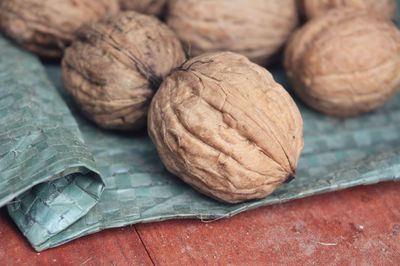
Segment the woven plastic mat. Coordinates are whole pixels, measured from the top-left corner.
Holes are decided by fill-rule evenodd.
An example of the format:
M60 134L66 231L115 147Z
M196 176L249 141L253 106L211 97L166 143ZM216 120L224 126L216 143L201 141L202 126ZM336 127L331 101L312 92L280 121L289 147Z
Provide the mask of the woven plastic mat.
M155 149L146 133L130 134L102 131L83 117L62 88L60 68L57 64L43 64L35 57L19 49L0 36L0 206L7 203L9 214L36 250L40 251L107 228L118 227L130 224L180 218L217 219L231 216L250 209L350 187L392 180L400 180L400 95L375 112L357 118L342 120L319 114L299 104L304 120L305 147L300 161L296 180L282 186L270 196L264 199L235 205L223 204L200 194L167 172L158 157ZM286 87L290 87L281 69L271 69L276 79Z

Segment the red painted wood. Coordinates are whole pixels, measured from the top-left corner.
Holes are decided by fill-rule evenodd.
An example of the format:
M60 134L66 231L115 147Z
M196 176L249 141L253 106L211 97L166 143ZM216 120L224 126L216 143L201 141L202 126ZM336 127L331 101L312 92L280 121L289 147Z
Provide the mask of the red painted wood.
M373 186L361 187L295 201L290 203L268 207L241 214L231 219L206 223L199 221L171 221L160 223L138 225L137 229L153 260L160 265L262 265L396 265L400 265L400 183L386 183Z
M232 218L208 223L191 220L179 220L148 224L144 224L118 229L109 230L74 241L61 247L38 253L34 252L9 219L3 210L0 216L0 265L151 265L153 261L157 265L271 265L400 265L400 183L385 183L372 186L356 188L295 201L285 204L267 207L244 213Z
M82 238L62 246L39 253L35 252L10 220L3 209L0 216L0 265L74 265L78 266L105 265L153 265L134 227L129 227L117 229L107 230L101 233Z

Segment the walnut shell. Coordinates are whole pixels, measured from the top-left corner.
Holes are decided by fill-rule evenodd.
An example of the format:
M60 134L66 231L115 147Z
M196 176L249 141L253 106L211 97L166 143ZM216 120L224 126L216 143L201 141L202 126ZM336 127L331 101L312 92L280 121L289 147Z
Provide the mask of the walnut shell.
M62 56L64 48L70 44L74 38L77 30L83 25L96 21L105 16L113 14L119 10L119 6L117 0L12 0L0 0L0 29L12 39L28 50L42 56L52 58L58 58Z
M122 10L131 10L136 11L142 13L153 15L160 15L164 9L165 6L167 1L165 0L119 0L120 4Z
M273 78L267 70L251 62L244 56L229 52L220 52L201 55L188 61L178 70L165 79L155 96L149 109L148 130L161 158L167 169L200 191L219 200L233 203L267 196L286 180L294 175L303 145L302 118L296 105L289 95Z
M167 16L167 23L176 33L186 46L188 53L192 56L196 56L205 52L228 51L236 52L244 55L254 62L261 64L266 64L271 61L271 57L282 47L298 23L298 18L296 4L295 0L254 0L250 1L244 0L229 0L209 1L187 0L169 0L169 13Z
M183 63L185 59L185 54L179 41L175 35L169 28L154 17L140 14L132 11L118 14L95 24L83 28L79 31L77 39L66 51L62 63L65 89L72 95L85 114L92 120L100 126L107 129L132 130L138 129L145 125L148 106L162 79L174 69Z
M366 13L357 13L350 9L335 9L322 16L312 20L294 34L287 47L285 55L285 66L288 75L294 85L294 89L304 102L317 110L327 114L341 117L354 116L376 109L393 96L400 84L400 32L391 21L371 16Z
M395 17L396 13L397 5L396 0L345 0L347 1L339 0L300 0L300 4L302 13L309 19L325 13L330 10L336 8L341 8L346 7L353 8L359 10L364 10L386 18L391 19Z

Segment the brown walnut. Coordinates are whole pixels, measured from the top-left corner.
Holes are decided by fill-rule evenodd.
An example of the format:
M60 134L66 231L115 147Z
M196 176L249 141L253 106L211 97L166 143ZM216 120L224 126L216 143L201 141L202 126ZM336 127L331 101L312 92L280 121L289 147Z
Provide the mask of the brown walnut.
M287 73L293 84L295 90L302 100L315 109L327 114L341 117L354 116L371 111L382 105L393 96L400 84L400 32L393 23L385 19L371 16L366 13L355 12L351 9L335 9L322 16L312 20L294 34L286 49L285 56L285 66Z
M167 23L176 33L186 46L186 49L191 56L196 56L205 52L228 51L236 52L244 55L254 62L261 64L267 64L276 53L283 45L298 23L297 9L295 0L253 0L249 1L245 0L220 0L216 1L194 0L170 0L169 5L167 19Z
M96 21L105 16L113 14L119 10L119 6L117 0L18 0L0 0L0 30L25 48L41 56L53 58L58 58L62 56L64 48L70 44L74 38L77 30L83 25Z
M296 105L289 95L273 78L267 70L251 62L244 56L229 52L202 54L188 61L178 70L165 79L155 96L149 109L148 130L162 160L167 169L198 190L221 201L233 203L267 196L286 180L294 175L303 145L302 118Z
M309 19L324 14L328 11L335 8L342 8L344 7L353 8L360 11L361 10L367 11L379 16L386 18L391 19L395 17L396 13L397 0L345 0L347 1L339 0L300 0L300 4L302 13Z
M73 97L86 115L101 127L109 129L130 130L140 129L145 123L147 110L152 97L164 77L184 62L185 56L181 44L175 35L169 28L154 17L140 14L132 11L118 14L95 24L82 28L78 33L77 39L66 51L62 62L63 70L63 77L65 88Z
M153 15L160 15L164 9L164 8L166 4L167 0L119 0L120 4L122 10L131 10L136 11L142 13Z

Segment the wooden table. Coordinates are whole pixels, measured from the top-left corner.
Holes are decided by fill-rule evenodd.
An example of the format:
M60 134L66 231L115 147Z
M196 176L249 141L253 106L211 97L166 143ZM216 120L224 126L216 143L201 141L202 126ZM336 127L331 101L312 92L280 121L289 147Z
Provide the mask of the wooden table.
M400 183L389 182L371 186L355 188L339 192L316 196L284 204L266 207L244 213L229 219L210 222L191 220L177 220L148 224L143 224L117 229L107 230L72 242L57 248L39 253L35 253L2 209L0 216L0 265L163 265L329 265L400 265Z

